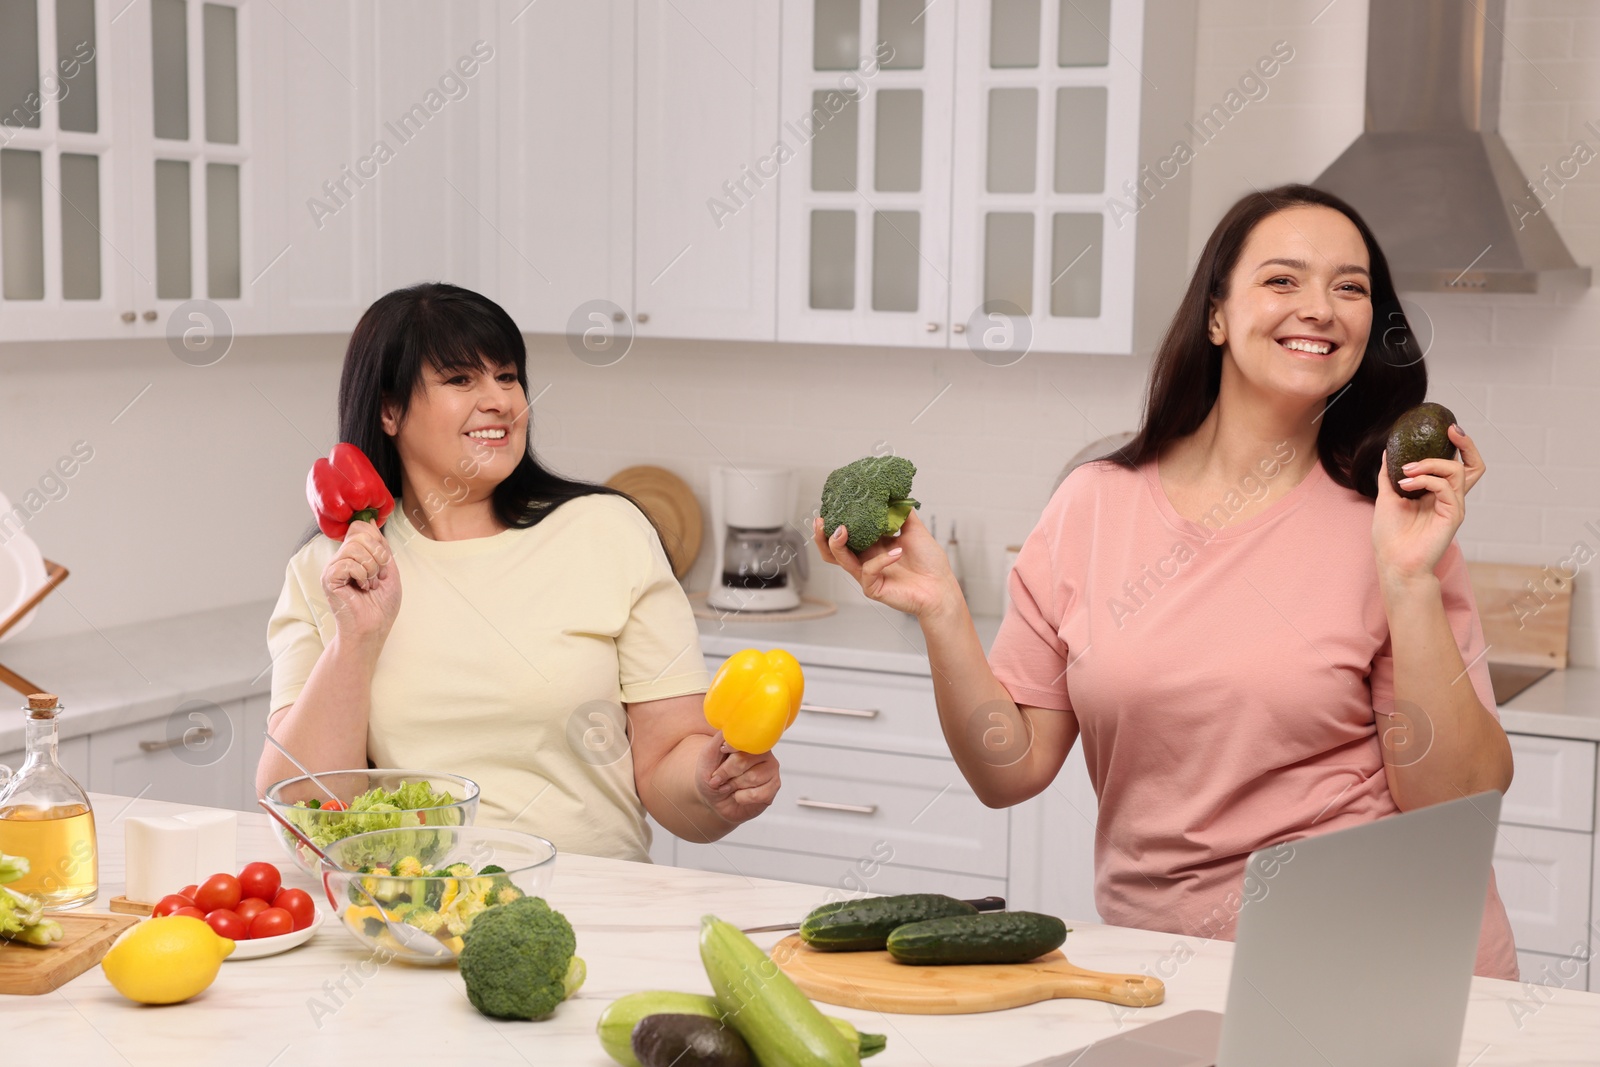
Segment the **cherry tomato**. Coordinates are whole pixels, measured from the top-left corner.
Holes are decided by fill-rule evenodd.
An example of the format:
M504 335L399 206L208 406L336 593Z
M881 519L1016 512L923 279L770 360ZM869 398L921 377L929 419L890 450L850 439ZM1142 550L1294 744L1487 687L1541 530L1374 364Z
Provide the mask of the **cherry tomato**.
M196 906L206 912L218 909L234 910L239 904L241 899L240 881L234 876L226 873L218 873L205 880L200 886L194 899Z
M237 913L227 909L216 909L206 915L205 920L215 933L222 937L237 941L248 939L248 926Z
M249 928L249 937L253 939L277 936L293 932L293 916L285 909L273 907L261 912L251 921Z
M269 902L256 898L247 897L241 901L239 905L234 911L247 926L261 912L272 906Z
M344 803L336 799L323 802L320 810L327 811L343 811L347 810Z
M275 866L266 862L254 862L245 866L238 879L240 885L242 898L252 898L270 902L279 891L281 884L281 874Z
M273 903L273 907L287 911L293 919L293 930L299 931L309 927L315 920L315 905L309 894L301 889L288 889L280 892Z
M198 889L198 884L191 884L181 889L178 895L188 897L192 902Z
M191 897L180 894L171 894L162 898L155 906L152 912L153 917L162 917L172 915L182 908L195 906L195 902Z
M178 916L186 916L205 921L207 915L198 907L190 906L180 908L171 914Z

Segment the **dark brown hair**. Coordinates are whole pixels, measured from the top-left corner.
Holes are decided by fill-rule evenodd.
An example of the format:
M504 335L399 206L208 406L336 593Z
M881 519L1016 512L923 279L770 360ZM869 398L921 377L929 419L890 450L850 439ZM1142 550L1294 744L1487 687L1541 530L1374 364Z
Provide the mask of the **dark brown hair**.
M1209 340L1208 321L1213 302L1227 299L1229 278L1251 233L1261 221L1286 208L1305 205L1328 207L1343 214L1358 230L1369 254L1372 327L1362 359L1349 383L1325 402L1317 439L1320 462L1332 480L1373 500L1377 494L1376 477L1380 456L1391 427L1401 413L1425 399L1427 383L1423 354L1401 307L1385 257L1368 225L1348 202L1308 185L1291 184L1243 196L1225 215L1210 236L1153 361L1141 428L1131 442L1102 458L1131 469L1160 456L1170 443L1197 430L1215 403L1221 384L1222 349Z
M403 420L427 367L442 371L470 371L482 368L514 368L525 398L528 389L526 347L521 333L504 309L486 296L448 283L430 282L392 291L377 299L362 316L348 342L338 391L339 441L353 443L369 457L393 497L400 499L402 464L394 441L384 432L381 415L384 399L393 399ZM491 504L496 517L509 528L530 528L568 500L592 494L616 495L638 505L628 495L609 487L566 478L543 466L529 446L512 472L492 490ZM304 540L310 540L317 532L314 526Z

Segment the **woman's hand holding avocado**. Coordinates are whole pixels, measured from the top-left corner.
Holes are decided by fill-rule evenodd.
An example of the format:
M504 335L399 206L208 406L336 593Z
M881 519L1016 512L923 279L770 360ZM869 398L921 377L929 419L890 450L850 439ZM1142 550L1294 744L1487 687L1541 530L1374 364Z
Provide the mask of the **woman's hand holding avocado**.
M344 642L381 648L399 610L401 599L401 582L392 552L377 526L366 520L352 523L336 554L324 569L321 578L322 587L334 615L339 637Z
M847 547L848 529L841 524L831 540L824 536L821 517L814 519L814 540L823 561L838 565L859 582L866 597L920 618L944 611L961 601L961 594L950 570L947 557L916 513L911 511L896 537L882 539L858 554Z
M1387 451L1380 461L1372 533L1380 580L1403 583L1418 578L1430 578L1464 519L1466 495L1486 471L1482 456L1474 442L1454 423L1448 429L1449 440L1459 449L1460 459L1423 458L1405 466L1405 489L1426 491L1416 500L1408 500L1395 490L1387 474Z

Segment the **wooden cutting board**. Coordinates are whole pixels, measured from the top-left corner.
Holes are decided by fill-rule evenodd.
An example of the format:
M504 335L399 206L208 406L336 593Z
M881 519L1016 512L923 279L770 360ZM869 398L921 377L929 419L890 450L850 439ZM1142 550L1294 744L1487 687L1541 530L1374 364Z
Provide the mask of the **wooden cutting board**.
M37 995L52 992L99 963L121 932L140 921L136 916L93 913L49 913L63 928L63 938L45 947L0 941L0 994Z
M1146 975L1095 972L1074 966L1059 949L1026 964L901 965L884 952L819 952L806 945L794 934L776 944L769 955L811 999L839 1006L901 1014L962 1014L1001 1010L1057 998L1091 999L1135 1007L1154 1006L1164 1001L1164 983Z
M1573 580L1562 573L1560 567L1480 562L1468 562L1468 570L1488 650L1486 658L1489 662L1562 669L1567 666L1569 629Z

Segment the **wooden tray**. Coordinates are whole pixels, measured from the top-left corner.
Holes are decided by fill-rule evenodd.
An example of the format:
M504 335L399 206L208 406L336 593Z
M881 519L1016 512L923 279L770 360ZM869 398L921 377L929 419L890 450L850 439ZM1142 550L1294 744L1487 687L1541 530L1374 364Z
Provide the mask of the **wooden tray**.
M63 927L63 939L45 947L0 941L0 994L37 995L52 992L99 963L122 932L141 920L133 916L97 913L46 913Z
M658 466L644 465L627 468L614 474L605 484L632 497L660 529L662 543L677 578L682 579L692 567L700 551L703 534L703 517L697 500L688 484L672 472Z
M1561 574L1559 567L1477 562L1468 562L1468 570L1488 650L1488 662L1561 669L1567 667L1573 580Z
M1026 964L981 964L929 966L897 964L886 952L819 952L808 947L795 934L777 943L769 955L811 999L839 1006L901 1014L962 1014L1001 1010L1057 998L1082 998L1135 1007L1154 1006L1165 1000L1162 981L1145 975L1093 972L1072 965L1059 949Z

